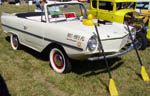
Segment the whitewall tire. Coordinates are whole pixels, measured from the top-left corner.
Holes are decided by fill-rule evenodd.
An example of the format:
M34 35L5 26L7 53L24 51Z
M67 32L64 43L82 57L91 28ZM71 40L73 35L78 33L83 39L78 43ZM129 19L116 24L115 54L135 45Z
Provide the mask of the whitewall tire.
M51 49L49 55L49 60L50 64L54 71L56 71L58 73L67 73L71 71L71 65L67 56L64 51L60 48L59 47L55 47Z
M11 46L13 50L18 50L20 47L19 40L17 36L18 35L11 34L10 39Z

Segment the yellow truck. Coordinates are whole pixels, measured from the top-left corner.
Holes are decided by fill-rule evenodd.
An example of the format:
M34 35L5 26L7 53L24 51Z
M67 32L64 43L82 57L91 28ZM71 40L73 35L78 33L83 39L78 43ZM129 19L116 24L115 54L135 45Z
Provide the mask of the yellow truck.
M94 14L92 15L96 18L97 18L109 21L117 22L122 23L124 23L126 16L128 19L129 15L136 14L134 13L138 14L135 10L136 7L135 6L137 1L135 0L91 0L90 3L90 10L88 10L88 13Z
M135 27L137 31L136 35L137 39L137 41L139 44L138 48L144 50L146 48L147 44L146 32L142 18L139 12L136 12L136 6L137 0L91 0L90 3L90 10L88 10L88 13L93 15L93 17L97 19L102 20L113 22L116 22L124 24L130 24L130 25Z

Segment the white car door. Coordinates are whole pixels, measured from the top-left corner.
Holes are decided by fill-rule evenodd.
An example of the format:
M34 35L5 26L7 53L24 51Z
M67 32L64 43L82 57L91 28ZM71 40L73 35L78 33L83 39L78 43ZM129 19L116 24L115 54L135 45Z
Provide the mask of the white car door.
M25 20L23 25L23 29L25 33L24 34L24 39L26 44L30 47L31 47L36 50L39 51L43 48L43 40L44 40L43 36L44 32L43 28L41 28L41 25L45 23L46 22L41 22L29 20Z

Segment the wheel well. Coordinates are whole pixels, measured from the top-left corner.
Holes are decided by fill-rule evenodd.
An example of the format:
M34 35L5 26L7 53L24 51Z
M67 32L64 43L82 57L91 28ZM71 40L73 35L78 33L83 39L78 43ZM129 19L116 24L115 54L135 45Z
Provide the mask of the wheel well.
M20 44L19 35L18 34L10 32L10 35L8 36L11 36L11 34L16 35L19 42Z
M9 36L11 36L11 34L16 35L19 41L19 35L15 33L11 32L10 32Z
M51 43L41 52L45 55L48 56L49 54L50 49L54 47L59 47L60 49L66 53L63 47L60 45L56 43Z

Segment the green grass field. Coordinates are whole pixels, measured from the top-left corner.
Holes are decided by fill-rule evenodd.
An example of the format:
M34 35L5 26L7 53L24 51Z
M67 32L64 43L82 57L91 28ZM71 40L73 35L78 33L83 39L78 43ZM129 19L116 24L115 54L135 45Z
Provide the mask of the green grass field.
M50 68L48 60L47 60L41 56L43 55L33 50L23 46L21 50L15 51L11 48L9 40L9 34L4 34L0 25L0 74L4 79L8 89L9 93L13 96L109 96L108 86L109 82L108 74L103 60L101 61L90 62L88 61L80 62L75 61L71 64L73 64L73 72L66 74L59 74L55 72ZM135 51L130 52L125 55L113 59L109 59L109 64L111 67L111 72L120 96L150 96L150 82L145 82L141 79L140 74L140 65L136 57ZM0 7L0 12L4 12L13 13L33 11L34 10L34 6L29 7L25 4L18 6L5 4ZM141 56L146 69L150 77L150 46L145 50L139 52ZM1 80L0 83L1 85Z

